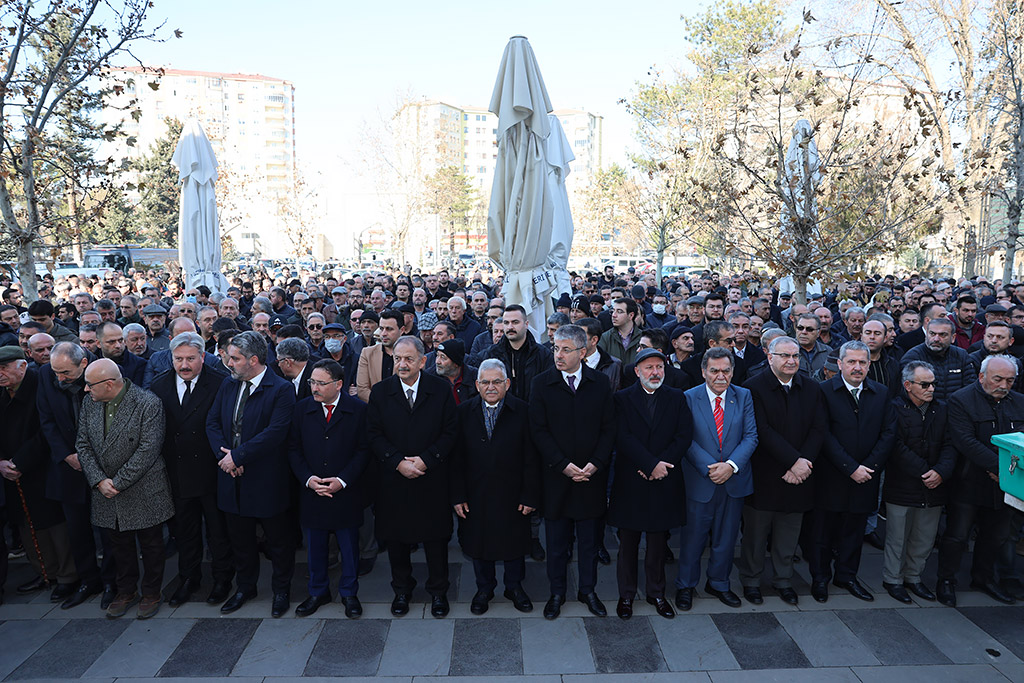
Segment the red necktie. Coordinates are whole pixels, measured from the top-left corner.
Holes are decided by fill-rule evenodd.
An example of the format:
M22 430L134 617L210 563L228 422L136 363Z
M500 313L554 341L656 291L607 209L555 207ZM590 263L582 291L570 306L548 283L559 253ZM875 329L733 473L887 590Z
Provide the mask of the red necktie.
M721 402L722 402L722 397L716 397L715 400L714 415L720 450L723 442L724 424L724 413Z
M333 404L330 404L326 406L327 411L326 422L329 424L331 420L333 410L334 406Z

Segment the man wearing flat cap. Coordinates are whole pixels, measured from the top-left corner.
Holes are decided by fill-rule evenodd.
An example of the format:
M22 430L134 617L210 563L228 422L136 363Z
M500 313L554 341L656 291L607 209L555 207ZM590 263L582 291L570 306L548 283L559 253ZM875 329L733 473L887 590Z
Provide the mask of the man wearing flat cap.
M450 386L457 406L479 393L476 388L477 368L465 363L465 347L462 341L456 338L444 341L437 347L434 362L433 373L447 381Z
M170 336L166 328L167 316L167 312L165 308L158 304L151 304L143 308L142 312L144 324L147 332L147 344L148 348L155 352L165 350L169 348Z

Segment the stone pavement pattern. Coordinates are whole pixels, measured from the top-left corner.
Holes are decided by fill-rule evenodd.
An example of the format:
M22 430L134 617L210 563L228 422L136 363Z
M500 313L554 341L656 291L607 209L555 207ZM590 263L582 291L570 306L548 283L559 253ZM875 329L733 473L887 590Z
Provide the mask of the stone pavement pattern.
M47 595L15 596L10 588L31 576L25 564L12 565L7 602L0 609L0 680L50 680L179 679L250 681L343 677L398 681L522 679L536 681L900 681L1024 682L1024 606L1000 606L985 595L960 591L960 607L951 610L922 600L905 607L885 596L878 578L881 554L866 551L861 580L877 595L874 603L865 603L834 588L827 604L813 602L803 573L797 587L802 599L797 609L785 604L767 588L764 605L731 609L699 593L693 610L666 621L644 602L637 603L634 619L593 618L582 605L570 600L558 620L544 621L540 611L547 594L543 565L529 562L526 588L536 602L533 613L522 615L498 594L486 616L473 616L468 603L475 589L471 567L451 545L453 606L449 619L431 619L423 590L416 590L411 615L395 620L389 613L391 593L386 556L381 556L373 572L360 583L366 616L359 620L346 620L340 601L323 607L313 617L270 619L269 565L264 563L259 597L234 614L222 617L217 607L203 603L207 584L194 601L173 610L165 606L149 621L104 619L95 600L67 612L50 603ZM600 568L599 593L612 611L616 596L614 565ZM305 597L305 564L298 564L292 595L293 607ZM167 564L168 585L174 589L174 557ZM421 582L426 573L423 561L413 565Z

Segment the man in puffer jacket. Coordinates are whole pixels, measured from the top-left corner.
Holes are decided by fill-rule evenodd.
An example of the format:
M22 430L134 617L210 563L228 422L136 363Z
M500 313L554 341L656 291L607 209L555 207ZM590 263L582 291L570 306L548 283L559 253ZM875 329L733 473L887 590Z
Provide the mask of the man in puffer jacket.
M906 367L911 361L923 361L932 366L935 376L935 400L945 401L956 391L974 382L977 371L970 362L967 352L953 344L954 326L952 322L944 317L928 321L925 333L925 342L908 350L901 359L901 366Z

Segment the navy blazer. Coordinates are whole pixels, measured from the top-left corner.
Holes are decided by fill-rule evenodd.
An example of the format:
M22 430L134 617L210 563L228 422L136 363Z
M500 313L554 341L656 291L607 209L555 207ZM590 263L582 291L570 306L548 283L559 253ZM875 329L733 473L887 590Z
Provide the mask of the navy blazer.
M719 448L716 426L705 382L685 392L686 399L693 417L693 438L683 463L683 470L687 497L697 502L706 503L710 501L717 485L710 481L708 468L710 464L732 460L738 468L737 472L724 483L726 491L731 498L743 498L753 493L753 480L749 462L758 442L756 421L752 398L749 391L731 384L723 396L724 425L723 442Z
M367 404L342 392L330 423L326 421L323 405L310 396L296 403L289 436L288 452L291 468L302 487L300 498L300 523L303 528L330 530L358 527L362 525L364 492L360 490L364 483L363 475L369 460L369 453L365 425ZM347 485L330 497L320 496L305 486L311 476L325 478L338 477Z
M282 513L289 507L291 477L286 447L290 424L294 416L295 392L292 384L272 372L268 368L259 385L251 393L244 410L241 443L232 450L232 423L241 385L238 380L229 377L221 385L207 419L206 428L213 456L218 461L224 456L221 447L231 450L234 464L244 468L243 474L236 478L218 469L218 506L225 512L251 517L266 518Z

